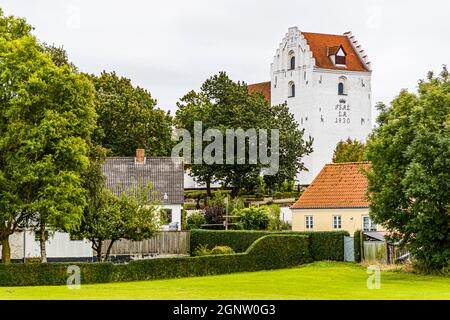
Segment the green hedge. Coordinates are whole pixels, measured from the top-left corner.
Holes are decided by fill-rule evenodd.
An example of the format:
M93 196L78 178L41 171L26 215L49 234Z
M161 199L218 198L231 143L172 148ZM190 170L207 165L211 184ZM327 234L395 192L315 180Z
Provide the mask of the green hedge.
M308 235L310 239L310 249L313 260L331 260L344 261L344 235L349 236L348 232L344 231L316 232L303 232L263 231L237 230L192 230L190 237L190 247L193 252L199 245L207 245L210 249L219 245L225 245L230 247L236 252L243 252L257 239L263 236L271 234L283 234Z
M354 234L354 256L355 262L361 262L363 258L362 241L362 231L360 230L356 230Z
M79 266L81 271L81 284L124 281L160 279L195 276L199 276L228 273L293 267L305 263L311 262L312 258L309 251L309 237L299 235L267 235L258 239L243 253L194 257L163 258L132 261L127 264L115 265L111 263L58 263L36 264L22 264L0 265L0 286L64 285L68 276L66 272L68 266L73 265Z
M67 271L68 266L73 265L80 267L81 273L81 283L104 283L114 281L114 273L115 265L111 263L33 263L19 264L4 265L0 264L0 286L25 286L46 285L65 284L69 275Z

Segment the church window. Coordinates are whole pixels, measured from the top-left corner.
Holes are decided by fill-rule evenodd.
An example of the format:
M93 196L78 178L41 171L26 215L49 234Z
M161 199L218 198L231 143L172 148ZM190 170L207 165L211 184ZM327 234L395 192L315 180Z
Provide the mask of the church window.
M338 85L338 94L340 95L344 95L344 85L341 81Z
M296 69L295 68L295 56L292 56L290 59L290 70Z
M292 82L290 82L289 85L289 96L287 97L295 97L295 84Z
M339 78L338 87L338 95L346 95L347 93L346 83L346 79L345 77L341 77Z
M288 58L288 70L294 70L296 66L295 63L295 56L294 51L291 50L289 53Z

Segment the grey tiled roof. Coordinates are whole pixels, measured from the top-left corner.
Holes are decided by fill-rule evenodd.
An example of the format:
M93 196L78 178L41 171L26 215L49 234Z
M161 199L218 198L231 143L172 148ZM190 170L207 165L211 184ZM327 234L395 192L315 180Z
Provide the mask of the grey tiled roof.
M144 164L135 163L135 157L107 157L103 166L103 173L107 179L107 187L117 194L121 190L135 190L140 185L146 185L150 183L153 187L153 193L148 197L159 199L161 204L182 204L184 201L184 171L182 158L160 157L146 157ZM167 199L164 199L164 194L167 194Z

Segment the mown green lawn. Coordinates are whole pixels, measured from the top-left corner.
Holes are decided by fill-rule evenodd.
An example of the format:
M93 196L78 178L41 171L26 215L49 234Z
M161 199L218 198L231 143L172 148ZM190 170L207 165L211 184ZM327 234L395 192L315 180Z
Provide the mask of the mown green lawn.
M318 262L296 268L270 271L252 272L215 276L162 280L104 284L82 285L80 289L69 289L65 286L17 287L0 287L0 299L202 299L356 299L450 299L450 277L426 276L388 271L381 273L381 288L369 290L367 286L368 275L365 268L351 263L327 262Z

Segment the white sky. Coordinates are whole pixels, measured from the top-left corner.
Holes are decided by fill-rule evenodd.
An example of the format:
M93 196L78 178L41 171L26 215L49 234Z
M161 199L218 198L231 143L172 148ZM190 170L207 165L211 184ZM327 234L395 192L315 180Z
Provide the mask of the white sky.
M164 1L112 0L0 0L0 7L8 14L24 17L35 27L34 33L41 41L65 46L71 61L77 65L81 71L99 74L102 70L113 71L132 79L133 83L147 88L158 101L158 105L174 114L176 101L191 89L197 90L205 79L223 69L235 80L242 80L248 83L269 81L270 64L280 41L290 26L298 26L301 31L341 34L346 31L352 31L368 55L373 65L373 103L380 101L389 103L403 87L415 92L418 79L423 78L429 70L440 71L442 64L450 64L450 1L444 0L412 1L394 0L378 1L372 0L296 1L280 0L274 1L240 0L168 0Z

